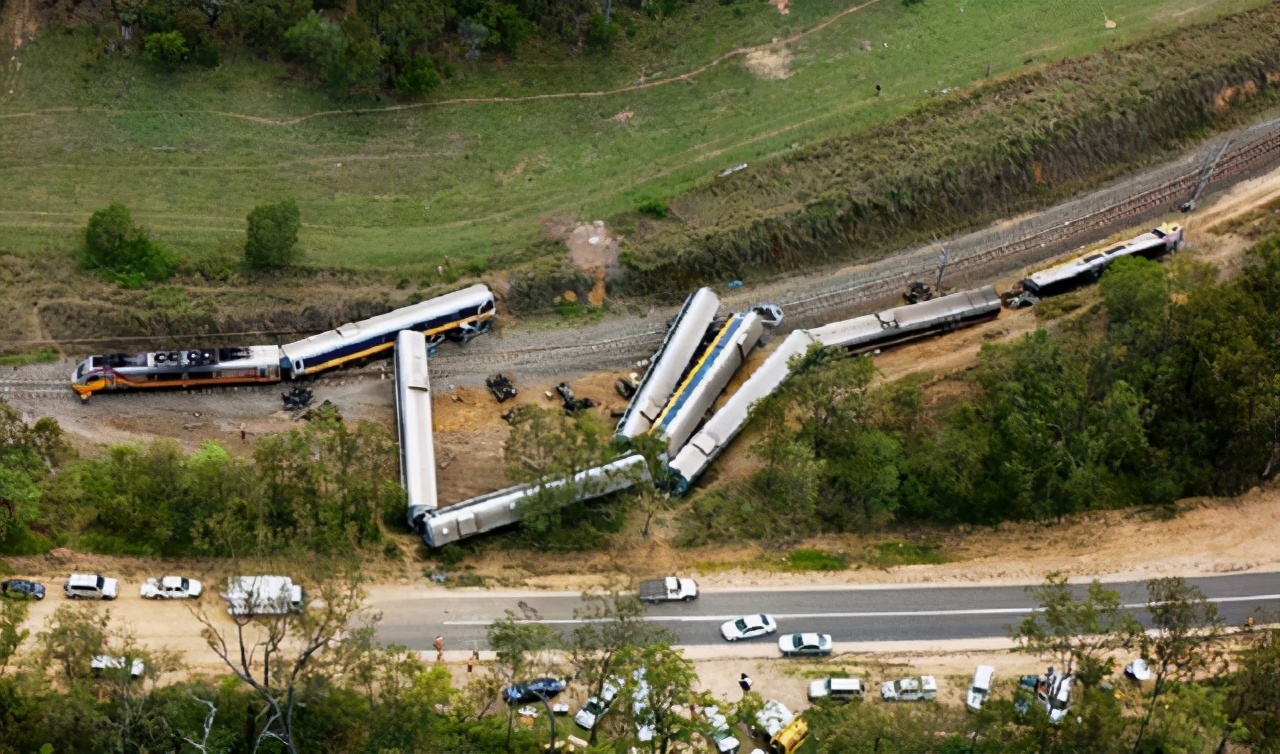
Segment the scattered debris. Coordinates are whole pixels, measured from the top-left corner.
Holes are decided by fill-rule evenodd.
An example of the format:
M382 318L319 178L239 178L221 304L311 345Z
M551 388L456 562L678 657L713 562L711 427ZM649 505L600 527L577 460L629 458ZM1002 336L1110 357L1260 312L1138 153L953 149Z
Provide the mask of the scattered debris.
M910 283L907 289L902 295L904 301L908 304L915 304L924 301L928 301L932 299L934 295L933 288L928 284L922 281L915 281Z
M501 404L508 400L516 397L518 392L511 380L501 373L499 373L486 379L486 386L497 402Z
M749 163L741 163L741 164L725 169L718 174L720 178L723 178L747 168Z
M765 327L774 328L780 326L784 318L783 312L779 306L772 304L758 304L751 307L751 310L763 318Z
M740 280L735 280L728 283L726 287L730 290L734 290L742 287L744 283Z
M618 379L615 383L615 389L622 398L629 400L634 396L639 387L639 377L637 373L633 372L628 375Z
M596 405L592 399L588 398L576 398L572 389L567 382L562 382L557 385L555 389L561 398L566 412L575 412L581 410L592 408Z
M629 110L624 110L609 119L614 122L625 123L634 115L634 112Z
M282 393L282 398L285 410L297 412L309 407L313 400L313 391L309 388L302 385L297 385L290 390Z

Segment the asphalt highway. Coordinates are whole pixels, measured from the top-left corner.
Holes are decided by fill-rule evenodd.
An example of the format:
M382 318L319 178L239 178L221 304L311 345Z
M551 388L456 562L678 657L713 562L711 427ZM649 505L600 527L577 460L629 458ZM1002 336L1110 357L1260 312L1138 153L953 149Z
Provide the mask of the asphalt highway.
M1036 605L1024 586L841 587L779 591L743 590L704 591L696 601L650 606L646 619L667 627L684 646L724 644L718 630L721 623L744 614L767 612L777 620L779 633L818 632L831 634L835 642L930 641L1006 637L1006 627L1028 615ZM413 598L371 599L371 607L384 613L376 636L381 642L405 645L413 649L429 649L435 636L445 636L448 649L484 648L487 625L510 609L520 620L546 623L568 631L581 622L573 614L583 604L578 593L440 591ZM1228 626L1241 624L1260 607L1280 615L1280 574L1240 574L1187 580L1200 588L1217 606ZM1145 581L1108 584L1141 619L1147 595ZM776 637L762 637L750 643L771 643Z

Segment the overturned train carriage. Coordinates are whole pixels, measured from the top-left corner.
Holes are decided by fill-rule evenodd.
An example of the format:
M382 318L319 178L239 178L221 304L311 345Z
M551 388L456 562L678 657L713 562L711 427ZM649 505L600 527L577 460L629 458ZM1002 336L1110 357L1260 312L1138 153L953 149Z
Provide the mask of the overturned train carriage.
M834 323L818 328L793 332L680 450L668 464L674 492L682 495L738 434L746 423L751 406L774 392L789 375L791 358L805 353L812 344L843 348L851 354L863 353L928 336L966 327L998 316L1001 302L993 287L988 286L928 301Z
M689 296L668 331L617 426L617 435L632 438L647 432L659 416L689 363L693 360L708 328L714 320L720 305L719 297L709 288L702 288Z
M431 396L427 358L428 345L422 333L403 331L397 337L394 357L396 424L399 443L401 482L406 492L409 525L413 528L415 520L437 506L436 465L434 455Z

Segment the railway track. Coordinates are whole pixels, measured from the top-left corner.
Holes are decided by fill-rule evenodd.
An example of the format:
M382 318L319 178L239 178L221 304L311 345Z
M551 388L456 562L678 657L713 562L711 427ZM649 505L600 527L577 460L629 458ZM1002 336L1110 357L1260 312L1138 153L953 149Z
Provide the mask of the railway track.
M978 230L942 242L951 250L947 280L986 280L1012 268L1041 262L1079 245L1096 241L1122 226L1171 210L1190 197L1204 177L1209 155L1217 155L1224 141L1218 140L1174 162L1000 228ZM473 384L496 371L506 371L528 379L604 369L621 369L650 356L661 341L666 328L644 323L643 329L620 336L585 342L586 332L560 332L540 346L514 346L501 337L480 339L462 347L446 346L432 360L432 377ZM875 304L897 299L907 282L927 276L936 263L937 245L928 245L859 266L857 271L823 288L768 297L786 311L786 330L811 327L868 310ZM1206 188L1219 189L1280 164L1280 122L1277 118L1232 135L1227 150L1219 156ZM0 394L45 395L68 390L65 380L46 380L0 374ZM381 370L342 372L336 381L383 379ZM233 390L263 392L279 390L279 385L256 385L231 388L197 388L207 392ZM744 305L751 293L739 293L730 298L730 305ZM517 340L528 342L540 334L524 331ZM656 313L663 323L674 311ZM331 375L320 377L321 385L336 378Z

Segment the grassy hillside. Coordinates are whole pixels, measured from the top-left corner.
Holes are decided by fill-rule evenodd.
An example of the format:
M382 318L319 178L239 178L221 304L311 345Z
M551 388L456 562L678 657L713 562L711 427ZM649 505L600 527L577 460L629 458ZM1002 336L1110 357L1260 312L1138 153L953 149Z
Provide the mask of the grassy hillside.
M609 90L690 73L733 48L801 34L850 6L844 2L797 2L786 17L770 6L698 3L663 24L645 21L612 57L569 56L534 48L508 64L457 65L452 79L429 106L382 112L318 114L340 106L287 77L287 69L246 56L227 55L219 69L161 74L137 60L103 56L104 39L52 29L18 49L0 77L0 252L43 255L68 252L90 212L114 199L125 202L161 238L191 256L234 255L247 212L257 203L294 195L302 208L307 262L324 265L377 266L516 255L554 224L630 211L644 197L670 198L736 163L754 161L829 136L866 128L907 113L938 90L1025 68L1025 61L1046 62L1264 4L1265 0L1126 0L1124 4L1055 3L1049 13L1043 4L1009 0L976 3L930 0L907 9L897 0L873 2L788 45L733 57L684 81L598 96L499 102L455 102L459 99Z

